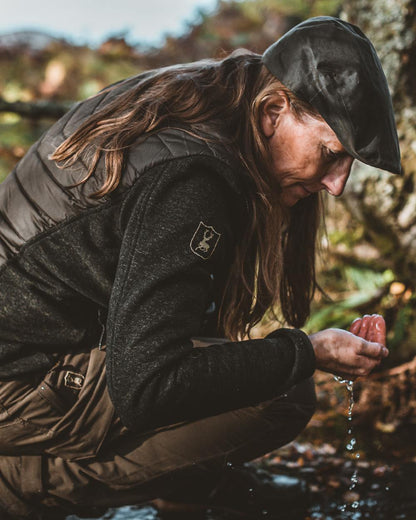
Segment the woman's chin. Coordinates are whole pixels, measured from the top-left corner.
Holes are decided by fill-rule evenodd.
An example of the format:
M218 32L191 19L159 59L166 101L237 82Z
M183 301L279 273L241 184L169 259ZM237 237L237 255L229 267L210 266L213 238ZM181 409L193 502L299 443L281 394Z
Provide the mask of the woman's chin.
M300 194L298 190L293 190L287 189L289 190L283 190L281 194L281 198L282 204L286 207L291 207L295 205L298 201L310 195L310 193L306 193L304 189Z

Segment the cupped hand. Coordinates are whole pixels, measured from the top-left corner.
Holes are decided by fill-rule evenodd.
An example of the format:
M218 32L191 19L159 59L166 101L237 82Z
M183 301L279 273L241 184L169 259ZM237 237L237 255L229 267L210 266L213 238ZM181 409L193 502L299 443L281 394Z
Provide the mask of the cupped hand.
M369 341L363 337L350 332L335 328L321 331L309 336L314 349L317 368L322 370L344 378L353 379L360 376L366 376L379 364L382 359L388 355L388 351L384 345L377 341ZM367 334L365 325L361 322L360 326L356 323L354 330ZM378 338L381 339L382 329L377 330ZM372 340L377 337L374 333Z

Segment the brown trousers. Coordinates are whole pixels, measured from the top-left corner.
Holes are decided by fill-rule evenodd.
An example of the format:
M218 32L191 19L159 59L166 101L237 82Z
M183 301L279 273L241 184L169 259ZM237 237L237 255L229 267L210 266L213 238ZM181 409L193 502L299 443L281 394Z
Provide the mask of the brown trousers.
M225 463L238 464L258 457L291 441L306 425L314 411L316 401L313 380L307 380L293 388L287 394L256 406L240 409L195 421L179 423L140 434L129 431L120 423L108 394L105 372L105 350L94 349L88 352L66 355L40 381L30 378L0 383L0 508L17 517L29 518L41 506L64 508L71 512L82 506L98 506L107 507L142 503L157 497L178 499L199 501L208 494Z

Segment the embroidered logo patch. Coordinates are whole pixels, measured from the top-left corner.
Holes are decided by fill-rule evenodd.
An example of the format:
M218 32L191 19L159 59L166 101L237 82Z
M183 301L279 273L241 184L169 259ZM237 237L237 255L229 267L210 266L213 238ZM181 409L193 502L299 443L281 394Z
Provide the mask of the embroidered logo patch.
M82 374L74 373L76 372L67 371L64 377L64 384L65 386L75 390L79 390L82 388L84 381L84 377Z
M193 253L200 257L204 259L210 258L214 251L219 241L221 234L216 231L212 226L208 226L201 221L199 225L194 234L190 243L190 247Z

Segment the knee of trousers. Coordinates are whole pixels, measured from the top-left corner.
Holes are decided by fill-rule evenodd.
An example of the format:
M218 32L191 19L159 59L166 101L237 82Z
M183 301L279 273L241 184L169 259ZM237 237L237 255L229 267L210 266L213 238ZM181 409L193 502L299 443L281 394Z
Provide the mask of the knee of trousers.
M35 505L44 492L42 477L42 456L0 456L0 518L3 518L3 511L13 518L33 518Z
M304 429L312 417L316 410L317 401L314 381L312 377L297 384L284 394L263 404L262 409L263 417L273 424L277 430L281 430L283 422L287 427L291 426L293 438Z

